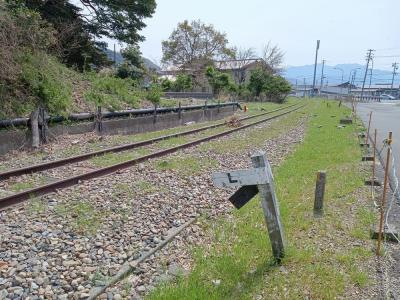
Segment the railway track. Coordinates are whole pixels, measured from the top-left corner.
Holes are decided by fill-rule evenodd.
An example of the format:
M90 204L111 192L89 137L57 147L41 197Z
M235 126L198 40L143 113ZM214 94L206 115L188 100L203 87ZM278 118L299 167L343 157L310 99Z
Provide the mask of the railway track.
M7 179L11 177L34 173L47 170L52 169L69 164L78 162L109 153L115 153L133 149L152 144L160 141L197 133L207 130L220 127L225 126L225 122L221 122L219 123L199 128L168 135L133 143L125 145L117 146L97 151L87 153L75 156L48 162L20 168L6 171L0 173L0 181ZM285 107L243 118L239 121L245 121L266 115L292 107L298 104L294 104Z
M300 105L297 104L259 114L241 119L241 121L248 120L284 110L286 110L275 115L235 128L228 130L173 147L159 151L107 167L99 169L82 174L74 176L41 186L8 196L0 199L0 210L35 197L40 196L54 192L60 189L72 186L78 184L82 181L104 176L154 158L161 157L180 150L195 146L201 143L209 141L262 123L283 116L300 109L306 105ZM152 144L159 141L167 139L196 133L225 125L225 123L220 123L196 129L160 137L131 144L119 146L64 159L0 173L0 178L5 179L13 176L17 176L55 168L72 163L81 161L110 152L119 152Z

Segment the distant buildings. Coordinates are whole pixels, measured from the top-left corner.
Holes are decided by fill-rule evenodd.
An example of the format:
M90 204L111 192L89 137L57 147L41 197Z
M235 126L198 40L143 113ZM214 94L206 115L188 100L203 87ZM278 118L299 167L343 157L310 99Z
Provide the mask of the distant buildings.
M213 65L217 70L229 74L236 84L240 84L247 83L250 77L251 71L259 67L267 67L263 59L259 58L260 59L227 60L208 62L200 62L194 63L190 66L182 66L180 67L172 66L158 72L161 78L167 78L173 82L178 74L186 74L192 76L194 85L193 87L193 91L200 92L211 92L211 88L205 75L205 70L209 65Z
M345 96L350 95L357 96L361 96L362 88L348 82L346 82L341 84L329 86L324 86L321 88L317 85L315 93L316 95L337 96ZM388 94L393 96L400 99L400 91L399 86L394 86L392 90L391 84L366 84L364 88L363 97L378 97L383 94ZM311 95L312 85L292 85L293 89L292 95L294 95L298 97L302 97L306 92L306 96Z

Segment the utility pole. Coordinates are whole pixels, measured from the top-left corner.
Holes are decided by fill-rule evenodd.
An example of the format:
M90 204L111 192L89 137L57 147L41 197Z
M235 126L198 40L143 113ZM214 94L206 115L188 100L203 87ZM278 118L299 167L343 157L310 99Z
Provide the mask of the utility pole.
M322 71L321 75L320 88L320 93L321 93L323 85L324 75L324 67L326 60L322 60Z
M395 62L392 64L393 70L392 77L391 90L393 90L394 80L395 75L397 74L396 72L398 68L398 64L399 63Z
M304 93L303 98L307 97L306 96L306 79L305 77L303 83L304 81Z
M312 98L314 95L316 79L316 70L317 66L318 54L320 44L320 40L317 40L316 52L315 57L314 74L313 79L312 94Z
M297 97L298 84L298 80L296 78L295 92L295 96Z
M370 76L369 89L371 88L372 80L373 71L374 65L374 61L373 59L371 63Z
M368 71L369 65L369 63L373 58L372 52L376 50L370 49L369 49L367 53L367 61L364 77L362 86L361 95L361 99L363 98L365 83Z

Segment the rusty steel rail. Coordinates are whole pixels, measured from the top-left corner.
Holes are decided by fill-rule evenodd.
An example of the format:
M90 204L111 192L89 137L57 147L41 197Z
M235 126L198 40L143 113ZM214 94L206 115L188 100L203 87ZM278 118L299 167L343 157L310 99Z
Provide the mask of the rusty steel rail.
M19 176L25 174L29 174L38 172L59 167L65 165L82 161L86 160L92 157L99 156L107 153L116 152L120 152L144 146L163 140L172 138L182 136L188 135L215 128L220 127L225 125L225 121L217 124L207 126L196 129L190 130L168 135L146 140L125 145L113 147L80 155L71 157L34 165L11 170L0 172L0 181L7 179L13 176ZM269 114L295 106L298 104L294 104L285 107L262 113L252 116L246 117L239 120L243 121Z
M179 150L189 148L197 145L201 143L209 141L262 123L271 120L281 117L304 107L306 105L300 105L288 111L248 124L235 128L210 136L202 138L174 147L158 151L141 157L89 172L64 179L45 185L27 190L16 194L5 197L0 199L0 209L2 209L22 202L35 197L40 196L54 192L60 189L72 186L78 184L82 181L104 176L115 172L119 170L125 169L147 160L164 156L175 152Z

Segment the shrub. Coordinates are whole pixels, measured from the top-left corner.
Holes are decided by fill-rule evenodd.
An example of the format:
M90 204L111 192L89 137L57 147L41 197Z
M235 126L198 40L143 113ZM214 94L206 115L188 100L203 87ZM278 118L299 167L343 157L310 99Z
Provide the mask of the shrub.
M150 87L146 94L146 99L151 102L155 105L157 105L160 103L162 94L162 89L159 83L152 83L150 86Z
M161 87L163 91L171 91L172 89L173 84L172 81L167 78L163 78L162 80L161 78Z
M270 79L272 75L260 68L251 71L248 87L249 91L251 92L253 96L258 97L260 97L261 94L264 90L267 83Z
M290 93L291 87L289 83L282 77L278 75L274 75L262 69L256 69L251 72L249 83L247 87L253 96L257 97L261 99L266 97L270 101L281 103L285 100L286 96Z
M211 66L206 69L206 76L208 79L208 81L211 86L213 90L214 95L219 96L222 91L227 91L229 92L236 91L236 87L229 75L225 73L220 72L216 70L212 67Z
M280 103L284 102L284 101L291 90L291 86L287 80L280 76L272 76L268 82L266 84L264 88L266 95L269 99L271 101Z
M178 74L175 81L173 82L172 83L172 89L176 92L183 92L192 89L193 85L191 76L184 74Z

